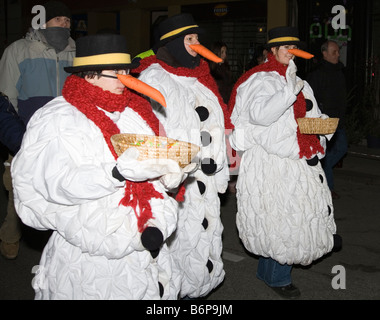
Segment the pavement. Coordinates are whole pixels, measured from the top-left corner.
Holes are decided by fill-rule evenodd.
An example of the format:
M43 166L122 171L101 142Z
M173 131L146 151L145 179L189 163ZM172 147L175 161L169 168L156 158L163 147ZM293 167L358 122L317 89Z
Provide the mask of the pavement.
M343 237L343 247L341 251L328 254L307 267L295 266L292 271L292 281L301 291L300 300L380 300L380 294L380 153L380 149L371 149L361 145L349 147L349 151L344 159L342 168L334 168L335 190L341 198L333 201L337 233ZM258 262L258 258L244 249L235 226L236 208L236 198L234 194L228 193L225 198L221 211L221 216L224 227L223 246L223 253L226 275L224 283L208 296L207 299L218 300L283 300L278 295L255 276Z
M293 267L292 276L294 284L301 289L301 297L297 300L380 300L380 149L370 149L363 145L349 146L349 151L344 159L342 168L334 168L336 191L341 197L334 201L334 211L337 228L337 232L343 237L343 247L341 251L328 254L307 267L297 266ZM245 250L239 238L236 228L235 220L236 210L236 198L235 193L228 193L222 196L221 217L224 226L223 241L223 257L226 274L224 282L204 299L204 303L218 300L222 301L243 300L283 300L255 276L258 262L258 258ZM24 226L23 237L20 244L19 256L14 260L7 260L0 256L0 300L33 300L34 294L31 284L34 276L33 271L33 266L38 265L42 250L51 232L38 231Z

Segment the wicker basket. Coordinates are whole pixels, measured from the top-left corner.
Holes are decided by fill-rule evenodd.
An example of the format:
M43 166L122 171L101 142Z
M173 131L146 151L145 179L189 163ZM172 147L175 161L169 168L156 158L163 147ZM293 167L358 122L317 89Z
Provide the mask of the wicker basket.
M339 121L339 118L329 118L325 119L319 118L298 118L297 120L300 130L301 134L330 134L335 132Z
M114 147L115 151L119 156L129 147L136 147L139 151L139 160L154 159L164 158L165 159L171 159L177 162L182 168L189 164L199 151L200 149L198 146L191 143L181 141L165 137L139 134L116 134L111 137L111 141Z

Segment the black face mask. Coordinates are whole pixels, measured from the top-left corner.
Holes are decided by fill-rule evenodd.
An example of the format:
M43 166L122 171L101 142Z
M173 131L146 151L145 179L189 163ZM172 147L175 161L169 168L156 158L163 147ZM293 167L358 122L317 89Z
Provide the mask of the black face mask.
M193 69L199 66L200 60L200 56L198 55L194 57L188 53L185 47L184 42L184 36L175 39L169 42L165 45L169 52L176 60L182 67Z
M57 27L51 27L44 29L40 29L41 32L45 38L48 44L52 46L56 51L58 53L64 50L67 46L69 42L70 33L70 29L69 28Z

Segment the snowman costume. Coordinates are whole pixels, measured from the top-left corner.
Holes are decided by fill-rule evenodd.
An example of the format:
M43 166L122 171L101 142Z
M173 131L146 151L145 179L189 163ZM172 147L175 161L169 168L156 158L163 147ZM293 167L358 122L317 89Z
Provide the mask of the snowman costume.
M231 118L235 128L230 138L230 142L233 148L244 152L241 161L237 186L237 201L238 209L236 221L240 237L246 249L255 254L265 257L270 257L282 264L295 264L308 265L332 250L336 228L331 194L319 160L324 157L326 138L330 139L332 135L325 136L305 135L300 133L296 118L307 117L328 117L320 112L309 84L296 76L296 67L292 59L287 67L279 63L272 54L268 54L268 62L249 71L239 79L234 88L230 102L230 107L234 107Z
M200 146L200 151L194 161L198 161L199 165L196 171L190 174L184 184L179 189L179 194L183 199L179 206L177 229L170 240L169 248L182 273L180 297L196 298L207 295L223 281L225 273L223 268L222 253L222 237L223 227L220 217L220 200L217 194L226 192L229 177L229 173L225 134L225 113L226 107L218 91L216 83L210 74L208 63L198 56L193 58L184 51L183 38L179 37L167 45L177 41L178 51L182 53L178 59L188 59L196 65L191 68L182 66L175 61L166 46L160 48L155 56L151 56L140 61L141 65L135 71L140 73L139 79L160 91L164 95L167 105L165 109L152 102L155 113L164 127L168 137L190 142ZM187 30L182 33L197 33L200 29L196 26L191 30ZM192 21L188 21L188 25L196 25ZM178 17L183 18L185 14Z
M171 160L137 160L138 151L132 147L117 157L109 137L120 132L156 135L163 132L149 104L145 99L126 89L121 96L104 90L75 75L71 75L65 82L62 96L56 98L37 111L30 121L20 149L13 161L12 172L16 210L24 224L39 230L54 230L43 252L40 264L33 269L36 274L32 283L37 299L177 299L180 286L180 279L165 241L176 230L178 203L166 193L166 188L159 178L165 174L182 174L178 164ZM78 41L78 54L82 42ZM100 39L100 43L107 44L106 40ZM117 37L116 44L122 41ZM81 40L86 48L85 40Z

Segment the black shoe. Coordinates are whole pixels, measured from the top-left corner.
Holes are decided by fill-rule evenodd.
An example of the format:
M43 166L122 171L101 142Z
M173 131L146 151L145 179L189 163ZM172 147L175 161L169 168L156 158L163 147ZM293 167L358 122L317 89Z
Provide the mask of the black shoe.
M333 237L334 242L332 250L334 252L339 252L342 248L342 237L340 235L336 234L334 234Z
M299 289L292 284L290 284L285 286L279 287L269 287L272 289L279 295L283 298L289 299L293 299L298 298L301 294Z

